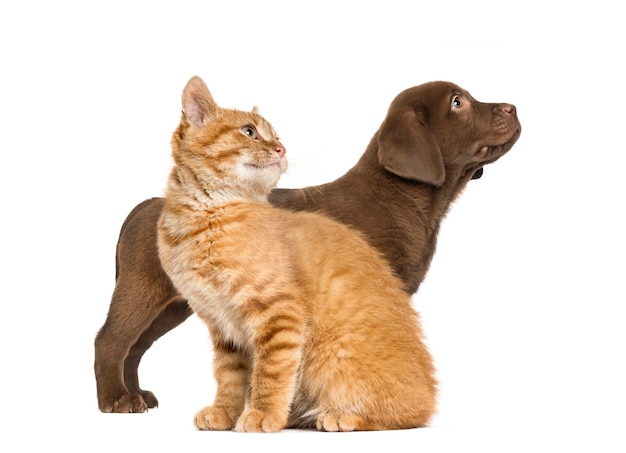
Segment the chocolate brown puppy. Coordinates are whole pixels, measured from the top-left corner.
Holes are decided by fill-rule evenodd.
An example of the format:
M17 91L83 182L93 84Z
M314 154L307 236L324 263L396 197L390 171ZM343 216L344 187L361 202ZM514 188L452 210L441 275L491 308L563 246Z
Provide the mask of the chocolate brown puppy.
M358 163L343 176L332 182L318 186L299 189L274 189L269 198L272 204L294 210L321 212L362 232L371 244L385 256L409 294L415 293L425 276L434 253L440 224L450 206L472 178L481 177L484 166L495 161L510 150L520 136L521 128L514 105L503 103L483 103L476 100L465 90L452 83L437 81L410 88L400 93L392 102L385 118ZM99 409L104 412L143 412L159 404L153 393L139 388L138 367L143 355L153 342L193 314L161 267L157 249L157 224L164 202L163 198L152 198L141 203L133 209L122 226L116 252L116 283L107 318L95 339L95 369Z

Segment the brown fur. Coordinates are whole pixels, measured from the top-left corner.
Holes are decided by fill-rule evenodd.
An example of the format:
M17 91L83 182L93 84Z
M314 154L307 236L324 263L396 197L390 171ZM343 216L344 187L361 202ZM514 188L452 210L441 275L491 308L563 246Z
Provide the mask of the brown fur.
M272 204L298 211L319 211L363 232L369 243L382 252L403 282L406 293L413 294L422 282L434 253L439 226L450 204L460 193L471 178L481 174L483 166L494 161L509 150L518 138L521 130L514 105L478 102L460 87L448 82L431 82L405 90L393 100L385 119L357 164L343 176L329 184L301 189L275 189L268 198ZM142 356L155 340L184 321L192 312L160 266L156 244L156 225L164 204L163 198L153 198L140 203L128 216L122 227L116 253L116 284L107 318L95 340L95 368L99 409L105 412L142 412L159 404L153 393L139 388L137 369ZM460 109L452 105L456 95L462 102ZM441 183L442 165L444 178Z
M289 426L339 431L424 427L434 411L436 387L432 360L423 343L418 318L411 306L411 299L385 259L354 230L321 214L290 211L270 205L266 198L287 166L285 151L269 123L258 114L218 108L202 80L194 76L183 91L183 119L172 140L174 166L168 184L165 204L158 226L159 256L164 269L197 315L208 324L215 345L215 373L217 392L214 405L202 409L195 417L196 427L206 430L225 429L259 432L274 432Z

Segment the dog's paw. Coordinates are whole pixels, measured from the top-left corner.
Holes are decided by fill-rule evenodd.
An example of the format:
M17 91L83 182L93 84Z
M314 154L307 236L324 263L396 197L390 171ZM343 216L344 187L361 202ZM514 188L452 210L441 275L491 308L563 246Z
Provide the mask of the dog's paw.
M152 406L148 406L142 396L138 394L126 394L114 399L110 399L99 404L101 411L107 413L142 413L147 411L149 407L154 407ZM152 394L155 404L159 404L158 403Z
M217 406L207 406L198 412L195 417L194 422L195 426L200 430L229 430L233 428L238 417L241 411L232 408Z
M316 428L321 431L339 432L345 432L358 430L366 424L364 418L358 415L350 413L343 413L330 411L321 413L317 418L316 423Z
M158 406L158 401L154 394L152 392L148 391L141 390L141 395L148 409L157 408Z
M280 415L274 414L270 412L263 412L257 409L249 408L244 411L239 418L236 425L235 430L241 432L277 432L286 427L287 421L285 417Z

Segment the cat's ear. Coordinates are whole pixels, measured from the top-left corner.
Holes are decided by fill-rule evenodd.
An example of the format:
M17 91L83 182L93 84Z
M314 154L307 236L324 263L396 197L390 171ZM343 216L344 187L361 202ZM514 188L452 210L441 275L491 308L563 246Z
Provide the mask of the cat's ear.
M217 113L218 107L203 80L199 76L194 76L188 82L184 89L182 96L182 109L187 119L193 126L198 127L203 125Z
M251 111L252 113L256 114L260 114L260 111L258 107L256 106L254 106Z
M378 156L380 165L389 171L401 177L441 187L445 179L445 168L439 147L428 125L426 111L411 108L393 110L389 112L378 133Z

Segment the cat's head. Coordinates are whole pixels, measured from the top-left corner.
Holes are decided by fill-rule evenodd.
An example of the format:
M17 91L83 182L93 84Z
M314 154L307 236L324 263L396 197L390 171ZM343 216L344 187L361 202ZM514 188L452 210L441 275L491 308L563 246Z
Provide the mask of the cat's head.
M271 124L254 110L250 112L220 108L215 102L203 80L198 77L192 77L186 85L182 95L182 114L181 123L172 136L172 155L177 165L191 173L205 191L220 188L220 184L228 185L231 190L247 192L238 195L257 197L267 195L287 168L286 152Z

